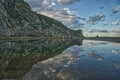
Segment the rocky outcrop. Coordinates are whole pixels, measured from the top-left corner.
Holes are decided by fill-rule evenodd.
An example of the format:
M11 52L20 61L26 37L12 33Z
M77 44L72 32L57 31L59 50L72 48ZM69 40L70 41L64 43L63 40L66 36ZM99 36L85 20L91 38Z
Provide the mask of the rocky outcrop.
M66 38L77 37L83 37L82 32L81 30L77 31L72 30L68 28L61 23L55 20L45 16L38 14L35 12L33 12L28 4L22 0L0 0L0 37L61 37L65 38L68 37Z

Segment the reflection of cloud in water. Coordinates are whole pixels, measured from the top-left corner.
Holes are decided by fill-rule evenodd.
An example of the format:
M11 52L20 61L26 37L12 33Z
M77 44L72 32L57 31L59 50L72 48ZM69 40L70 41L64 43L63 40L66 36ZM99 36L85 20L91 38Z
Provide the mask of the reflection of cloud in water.
M46 80L74 80L85 79L86 77L87 76L77 71L71 70L70 67L71 64L75 64L73 63L78 59L76 58L77 56L76 54L80 54L79 53L79 50L81 50L80 48L76 48L75 52L74 49L71 49L76 47L77 46L72 46L74 47L71 47L66 50L61 54L57 56L56 56L53 58L51 58L47 60L40 62L34 65L33 66L30 72L29 72L24 76L23 80L41 80L39 79ZM76 53L76 51L77 49L78 52Z
M120 47L120 43L110 42L109 44L111 45Z
M87 75L86 75L82 73L77 71L72 71L74 70L63 68L65 69L60 70L60 71L57 75L58 78L59 76L60 80L81 80L79 79L83 80L87 80Z
M23 80L41 80L39 79L44 80L78 80L82 79L82 80L86 79L85 80L87 79L87 75L83 73L79 72L81 71L76 71L76 68L74 71L71 66L71 65L75 63L76 60L79 60L77 59L81 57L78 57L80 51L84 51L80 48L81 47L76 45L74 46L73 46L67 49L61 54L47 60L40 62L36 63L38 64L33 65L33 66L30 72L29 72L24 76Z
M105 58L104 57L102 54L98 54L93 51L90 51L86 53L89 57L96 59L97 61L101 61Z
M119 50L113 49L112 52L114 54L119 54Z
M114 61L112 61L112 65L117 69L120 69L120 64L118 62Z
M84 48L93 46L102 45L106 45L110 43L106 41L100 41L88 40L83 40L83 44L82 47Z
M83 52L85 50L80 46L75 45L67 49L68 52L69 50L73 52L80 52L78 51Z
M63 53L56 56L47 60L40 62L36 63L38 64L33 65L31 70L23 77L23 80L92 80L110 80L110 79L112 80L116 78L116 80L120 80L115 77L118 75L112 76L112 72L115 72L109 67L111 67L111 63L108 63L112 61L111 58L117 60L116 58L112 58L114 57L110 55L112 54L106 54L109 53L109 52L112 53L111 51L114 47L116 49L115 47L111 45L109 47L109 43L107 42L98 41L94 42L90 41L85 41L87 42L85 43L81 46L73 45L75 46L70 47L63 52ZM119 64L116 62L112 62L112 64L115 68L120 69L120 64ZM93 60L88 59L90 58L93 58ZM98 49L96 47L96 46L100 48ZM97 61L101 61L102 62L97 62ZM105 48L106 51L103 50ZM102 49L103 51L101 52ZM94 48L93 46L94 44ZM102 48L101 46L102 44ZM106 63L107 61L107 65ZM90 45L89 43L90 42ZM99 46L100 44L100 47ZM105 57L106 56L108 57Z
M80 46L75 45L71 47L66 50L66 51L71 53L75 55L76 55L76 60L78 60L82 57L83 57L87 56L85 54L85 50Z

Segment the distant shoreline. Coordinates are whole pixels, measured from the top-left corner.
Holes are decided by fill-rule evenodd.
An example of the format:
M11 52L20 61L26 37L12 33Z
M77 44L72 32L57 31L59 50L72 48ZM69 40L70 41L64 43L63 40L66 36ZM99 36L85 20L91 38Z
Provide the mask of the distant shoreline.
M92 40L103 41L116 42L120 43L120 37L86 37L83 39Z
M0 40L9 40L7 41L11 40L9 41L14 40L33 40L46 39L65 39L72 40L77 39L80 40L78 39L88 40L92 40L103 41L116 42L120 43L120 37L81 37L83 38L75 37L0 37Z

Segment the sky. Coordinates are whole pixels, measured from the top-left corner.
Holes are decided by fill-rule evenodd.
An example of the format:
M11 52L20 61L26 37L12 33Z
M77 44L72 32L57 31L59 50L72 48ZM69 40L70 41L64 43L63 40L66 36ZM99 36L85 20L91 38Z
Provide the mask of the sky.
M75 30L77 30L82 29L83 31L84 36L91 37L92 35L92 37L97 35L100 36L118 37L120 37L120 0L23 0L25 1L31 6L32 10L37 12L38 13L55 19L61 22L69 28Z

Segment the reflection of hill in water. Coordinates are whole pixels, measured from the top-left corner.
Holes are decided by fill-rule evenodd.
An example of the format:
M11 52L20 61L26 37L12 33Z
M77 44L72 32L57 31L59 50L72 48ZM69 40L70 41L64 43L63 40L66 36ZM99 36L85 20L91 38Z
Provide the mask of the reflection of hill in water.
M71 46L76 44L80 45L82 44L82 40L72 41L74 40L39 40L35 41L10 41L12 42L6 41L8 42L4 41L1 41L0 44L0 78L4 79L8 78L6 79L18 79L18 78L20 79L25 73L29 71L29 70L32 66L34 64L38 62L49 58L59 54L61 53L67 48Z

